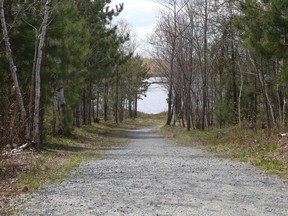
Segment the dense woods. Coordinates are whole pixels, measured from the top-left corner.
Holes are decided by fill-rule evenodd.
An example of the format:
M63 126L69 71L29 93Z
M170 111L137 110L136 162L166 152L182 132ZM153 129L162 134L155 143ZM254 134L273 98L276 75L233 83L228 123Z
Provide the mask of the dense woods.
M287 125L287 83L288 75L287 59L288 1L267 0L165 0L158 1L161 5L158 22L150 41L154 48L151 51L160 71L167 80L168 98L168 106L167 125L174 125L178 122L188 129L192 128L205 129L212 126L239 125L240 127L253 128L284 129Z
M286 210L284 204L288 197L284 195L284 186L278 178L268 177L264 174L276 174L288 180L288 105L288 0L158 0L126 1L137 6L134 12L145 6L145 12L155 7L151 1L159 5L157 19L153 32L147 39L148 56L136 55L138 45L128 22L119 18L125 7L124 3L113 6L113 0L0 0L0 215L12 215L31 210L33 216L41 210L47 213L79 211L98 214L110 212L122 214L142 211L147 213L147 204L151 207L148 212L196 212L185 200L181 203L178 198L196 185L201 196L194 198L196 210L200 207L206 211L215 212L214 204L205 204L219 194L216 187L223 191L223 199L229 194L227 201L239 195L243 202L234 201L228 205L221 199L230 212L236 212L239 204L247 213L250 207L255 214L256 205L260 206L259 212L279 213ZM138 113L138 102L150 87L148 97L159 90L154 86L164 85L167 91L167 113L151 116ZM263 168L258 170L217 158L206 153L206 150ZM61 187L53 187L53 193L42 192L31 200L31 192L27 197L18 195L45 187L49 184L61 182ZM267 200L248 206L254 198L258 200L263 193ZM102 159L107 156L110 160L90 163L86 166L83 161ZM176 198L173 208L166 208L171 202L171 193ZM154 126L161 123L169 126L156 131ZM77 181L61 181L72 175L77 177ZM123 195L123 202L115 206L115 199ZM145 121L134 121L139 115L145 117ZM144 194L144 202L134 202ZM168 145L162 136L176 145ZM162 102L156 100L156 104L148 104L149 108ZM240 184L243 179L248 181L249 185ZM130 130L146 126L145 130ZM165 192L169 200L161 199ZM154 81L147 80L150 76L155 76ZM60 203L64 193L66 202ZM42 194L48 202L41 201ZM218 198L215 208L220 208ZM81 169L73 169L81 164ZM186 145L179 148L177 144Z
M120 122L127 118L137 118L137 98L147 90L146 78L149 69L141 57L133 54L137 46L131 38L128 24L123 21L115 25L111 22L123 11L123 3L111 8L111 0L66 0L56 1L46 0L38 1L32 0L22 1L18 0L8 1L0 0L1 33L0 40L0 145L29 143L39 145L46 134L70 134L73 129L100 119ZM161 0L157 24L149 40L153 48L150 53L157 66L157 73L164 77L168 92L167 101L168 108L166 124L171 125L179 124L188 129L195 128L203 130L213 126L239 125L239 127L281 129L287 127L287 82L288 76L287 53L288 5L287 1L266 0Z
M0 0L1 31L0 40L0 135L0 148L8 144L30 144L39 145L46 134L63 135L69 135L74 127L80 127L84 124L89 124L100 119L122 121L126 118L135 118L137 114L137 98L147 89L147 84L141 82L147 77L148 67L139 56L132 55L136 46L131 39L129 27L125 22L121 22L117 25L112 24L112 20L116 18L123 9L123 3L112 8L109 0L63 0L59 1L43 0L39 1L31 0L22 1L18 0L9 1Z

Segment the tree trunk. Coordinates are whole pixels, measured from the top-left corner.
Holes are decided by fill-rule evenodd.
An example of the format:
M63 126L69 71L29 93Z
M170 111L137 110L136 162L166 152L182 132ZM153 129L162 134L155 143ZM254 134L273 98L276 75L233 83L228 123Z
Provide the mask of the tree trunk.
M125 101L124 97L122 93L123 92L121 87L123 86L121 84L120 88L120 92L119 90L120 94L119 109L119 122L123 122L124 120L124 105Z
M191 101L190 96L190 94L188 94L186 101L186 128L189 132L191 128L191 104L190 99Z
M87 106L88 110L87 115L87 121L88 125L91 125L92 123L92 117L93 119L92 112L92 85L91 82L88 86L88 91L87 89L88 94L87 101Z
M180 93L175 92L174 102L175 106L175 113L173 122L173 126L175 126L177 121L179 121L179 123L181 126L180 121L183 115L182 112L181 102L181 98L179 94Z
M50 13L50 8L51 0L47 0L45 6L44 17L41 26L42 27L40 36L38 49L37 56L36 66L35 75L35 90L34 119L33 123L32 140L34 143L39 144L40 142L40 106L41 86L41 79L40 75L42 59L43 49L44 47L47 30L49 17Z
M129 117L130 119L134 119L134 117L132 111L132 100L129 100L128 103L128 111Z
M279 128L282 129L284 128L285 124L285 95L283 98L282 93L282 92L279 88L279 84L277 84L276 88L277 94L278 106L279 124ZM283 59L279 62L277 58L275 65L276 63L276 70L275 68L276 74L276 75L280 73L281 67L282 67L284 63L284 59Z
M33 127L33 110L34 106L35 88L35 77L36 63L37 59L38 45L38 39L37 39L39 35L37 29L35 33L36 34L36 38L34 48L34 55L33 64L31 80L30 93L29 99L28 112L28 116L29 134L31 137L31 131Z
M263 69L262 67L261 70L258 69L256 65L255 61L252 57L250 53L249 54L250 60L257 74L257 76L261 86L265 102L266 112L268 128L270 129L272 128L272 124L273 122L273 126L275 125L275 121L274 116L272 105L269 97L268 92L265 81ZM261 59L261 67L263 66L262 61ZM272 122L271 121L272 119Z
M186 88L186 92L187 90L186 95L186 120L187 124L186 129L189 131L190 130L192 125L191 124L191 118L192 108L191 93L191 89L190 91L192 81L192 77L190 74L189 77L187 81Z
M108 83L105 79L104 94L104 121L107 121L108 119L108 98L109 88Z
M6 24L4 10L4 0L0 0L0 15L1 23L3 34L3 39L5 43L6 55L7 59L9 63L10 71L14 83L17 99L17 100L20 110L21 115L21 119L24 125L25 129L25 135L26 141L30 141L31 140L29 126L27 119L27 115L22 94L18 81L17 72L17 68L14 62L11 47L9 40L9 37Z
M275 125L275 121L273 109L272 104L270 98L268 94L267 86L265 80L263 68L263 62L261 58L261 70L259 75L259 79L261 83L264 93L264 96L268 107L267 110L268 115L269 117L269 112L270 110L270 115L272 122L274 128ZM271 129L272 127L273 126L268 127ZM271 123L270 124L271 126Z
M54 125L53 132L57 134L58 133L64 133L68 132L69 128L67 121L65 117L65 106L66 104L64 92L64 84L63 80L58 81L56 87L53 91L54 91L53 101L54 113ZM62 127L61 124L61 120L62 122Z
M95 101L93 100L91 100L91 109L93 122L96 122L96 118L95 107Z
M76 108L75 113L75 123L76 127L80 128L81 124L81 109L79 104Z
M82 108L81 106L82 110L82 119L83 125L86 125L87 123L87 105L86 100L87 102L86 96L87 98L86 88L84 88L82 96Z
M167 118L166 125L171 125L172 118L173 116L172 101L172 84L170 83L168 95L168 107Z
M119 81L117 78L115 89L115 100L114 111L115 123L118 123L118 121L119 117L118 119L119 113L118 114L119 110Z
M138 114L137 116L138 110L138 95L136 92L135 96L134 107L134 119L138 118Z
M283 100L282 115L282 127L283 129L286 125L285 126L286 114L285 116L286 112L286 107L287 101L286 103L286 99L284 96Z
M208 93L208 78L207 71L208 67L207 62L208 42L207 40L208 22L208 2L209 1L205 0L205 9L204 28L204 58L203 83L203 97L202 112L201 129L204 130L205 128L205 126L207 114L207 103L208 97L207 99Z
M53 134L57 134L58 127L60 123L60 112L58 106L57 94L55 89L52 90L54 91L53 98L53 109L54 113L53 126L52 132L53 130Z
M239 91L238 100L238 120L239 128L241 128L241 101L243 86L243 71L242 71L240 62L238 61L239 68L240 72L240 80L241 82Z
M96 104L96 119L100 120L99 119L99 104L100 98L99 89L97 89Z
M237 91L236 76L236 72L235 55L234 43L233 40L235 38L232 38L231 43L231 60L232 74L233 90L233 109L234 107L233 120L235 121L237 121L237 112L238 108L239 108L237 104L239 100L238 101L239 97L237 99ZM236 123L238 122L234 122Z

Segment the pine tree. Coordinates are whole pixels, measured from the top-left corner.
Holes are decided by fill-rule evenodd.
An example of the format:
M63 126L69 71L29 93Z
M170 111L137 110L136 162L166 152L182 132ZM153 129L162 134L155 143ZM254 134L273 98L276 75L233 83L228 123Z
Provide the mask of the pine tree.
M287 30L288 26L287 17L288 2L286 1L271 0L261 1L252 0L252 1L243 0L240 4L240 8L242 13L236 20L236 25L242 30L243 34L244 43L250 51L250 60L259 81L262 91L263 97L265 101L266 112L268 127L270 128L276 125L276 121L278 118L278 126L283 125L284 121L283 117L286 109L285 100L285 90L280 86L281 82L277 81L279 76L282 77L282 75L285 71L287 59ZM275 107L278 107L279 112L276 111ZM273 106L274 102L278 106Z

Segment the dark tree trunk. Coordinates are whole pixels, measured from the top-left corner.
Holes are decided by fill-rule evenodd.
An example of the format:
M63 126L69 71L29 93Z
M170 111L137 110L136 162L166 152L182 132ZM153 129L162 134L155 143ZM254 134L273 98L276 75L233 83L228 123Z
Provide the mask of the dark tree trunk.
M169 87L168 100L168 107L167 118L166 125L171 125L173 115L172 100L173 93L172 92L172 85L171 83Z
M128 105L128 109L129 117L130 119L134 119L133 113L132 110L132 102L133 101L129 100Z
M138 114L137 116L138 110L138 95L137 92L135 96L134 107L134 119L138 118Z
M119 106L118 108L119 104L119 82L117 79L115 89L115 100L114 111L115 123L118 123L119 117L118 119L119 113L118 113L119 111Z
M86 95L86 89L84 88L82 96L82 108L81 106L82 110L82 120L84 125L88 124L87 123L87 107L86 100L87 102Z
M75 123L76 127L80 128L81 126L81 108L79 104L76 108L75 113Z
M98 100L100 100L99 89L97 91L96 105L96 118L99 119L99 105L100 101Z
M107 81L105 81L104 92L104 121L107 121L108 119L108 101L109 87Z
M88 86L88 90L87 105L88 110L86 111L88 111L87 114L87 124L90 125L92 124L92 120L93 116L91 115L93 115L92 108L92 85L91 82Z
M191 109L192 111L191 106L191 99L190 90L187 91L186 102L186 129L189 131L191 128Z

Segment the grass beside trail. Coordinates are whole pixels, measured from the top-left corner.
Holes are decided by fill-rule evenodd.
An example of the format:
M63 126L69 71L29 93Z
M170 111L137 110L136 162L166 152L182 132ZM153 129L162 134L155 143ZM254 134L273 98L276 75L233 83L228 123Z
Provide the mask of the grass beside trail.
M69 173L68 171L78 166L82 162L93 159L101 158L100 152L99 150L111 147L119 146L125 144L125 135L122 130L152 125L163 124L163 119L165 119L165 113L154 115L139 113L138 120L127 120L120 124L116 124L112 121L104 122L100 124L96 124L75 129L71 137L59 137L47 136L44 146L44 150L39 154L34 155L34 159L31 154L33 160L27 170L19 175L16 186L18 191L29 191L37 189L48 184L61 182L62 179L68 177Z
M76 128L70 137L59 137L47 136L42 149L38 152L23 152L19 154L6 156L0 159L0 215L9 215L15 213L15 209L9 200L23 193L33 191L37 189L42 188L49 184L56 184L60 182L71 175L69 171L80 165L81 163L89 160L101 158L100 150L107 149L107 148L121 146L125 144L125 135L123 132L123 128L134 128L135 124L133 120L132 121L117 125L112 122L109 122Z
M248 162L253 165L262 168L263 173L272 174L276 174L282 177L288 183L288 138L279 138L277 135L267 136L263 130L244 130L234 127L223 129L213 129L206 131L200 131L196 130L188 131L180 127L164 126L161 130L162 135L180 144L188 146L197 146L214 153L220 156L227 157L244 162Z

